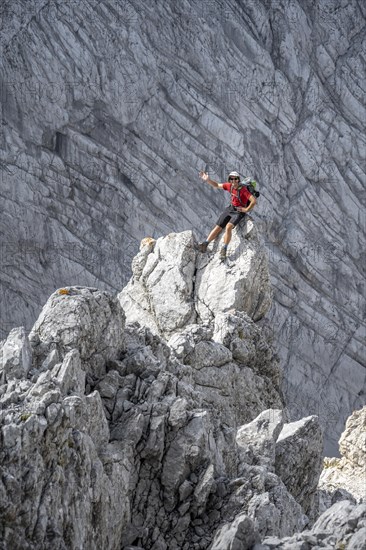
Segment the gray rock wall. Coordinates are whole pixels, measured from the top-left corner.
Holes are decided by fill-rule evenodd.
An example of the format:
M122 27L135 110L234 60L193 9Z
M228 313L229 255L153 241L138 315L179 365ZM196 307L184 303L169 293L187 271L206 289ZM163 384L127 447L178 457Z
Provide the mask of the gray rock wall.
M365 247L363 216L365 193L362 75L364 71L365 17L364 3L327 0L312 3L289 0L237 2L229 1L151 2L145 5L133 0L63 2L40 0L27 2L5 1L2 7L2 33L3 59L1 97L3 106L1 204L1 326L3 338L17 324L30 329L48 295L63 285L88 285L118 293L130 276L130 264L142 237L193 228L203 238L228 198L198 180L197 170L207 167L212 177L223 180L232 167L258 178L262 195L253 215L265 238L275 296L271 317L286 374L284 388L293 419L317 413L327 432L326 454L333 454L347 415L365 402L364 324L361 313L364 307L362 251Z

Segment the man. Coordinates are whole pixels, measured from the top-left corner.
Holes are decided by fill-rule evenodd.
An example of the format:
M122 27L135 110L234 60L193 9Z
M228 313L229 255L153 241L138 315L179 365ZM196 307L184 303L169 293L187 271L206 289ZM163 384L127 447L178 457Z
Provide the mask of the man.
M253 209L256 203L256 199L245 186L239 186L240 180L240 176L238 172L234 171L229 174L228 181L222 184L210 179L207 173L201 171L199 175L205 181L213 187L217 189L222 189L231 193L231 204L224 211L219 218L216 225L207 237L207 239L198 245L198 250L202 252L206 252L208 244L215 239L225 227L224 244L220 251L220 257L223 261L226 258L227 248L232 236L232 231L245 217L246 213Z

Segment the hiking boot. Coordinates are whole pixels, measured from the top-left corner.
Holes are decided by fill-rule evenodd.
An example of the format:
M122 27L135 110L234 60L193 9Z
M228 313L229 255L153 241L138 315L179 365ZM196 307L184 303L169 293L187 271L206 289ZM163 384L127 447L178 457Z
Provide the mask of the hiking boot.
M226 259L227 249L226 247L222 247L220 251L219 257L220 255L220 260L224 260Z
M203 253L204 253L208 250L207 249L209 243L207 242L203 242L197 245L197 250Z

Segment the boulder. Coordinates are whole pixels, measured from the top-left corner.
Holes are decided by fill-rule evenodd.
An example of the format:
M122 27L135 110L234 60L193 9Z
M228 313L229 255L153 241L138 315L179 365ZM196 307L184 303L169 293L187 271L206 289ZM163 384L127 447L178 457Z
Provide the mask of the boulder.
M266 466L270 471L274 471L275 465L275 449L276 441L281 431L284 424L283 411L270 409L262 412L250 423L242 426L237 431L236 439L238 446L239 456L241 461L247 464L260 465Z
M212 250L198 258L195 288L195 298L198 317L202 323L213 322L217 314L234 310L246 312L255 322L261 319L270 308L272 301L272 292L269 280L268 261L266 252L259 240L257 230L252 230L250 239L245 238L245 227L239 226L233 234L228 250L226 263L220 261L218 250L219 244L215 243Z
M198 255L195 248L196 242L192 232L175 233L159 238L156 242L143 240L140 251L133 263L133 277L118 297L125 312L128 323L139 322L143 319L143 323L156 333L172 339L177 332L184 331L189 324L197 324L213 328L216 316L226 312L235 310L246 313L250 319L259 320L268 310L271 304L272 289L270 285L266 252L259 240L256 230L251 231L249 239L245 238L245 228L238 228L233 237L231 246L233 253L228 255L228 264L220 263L216 244L206 255Z
M11 330L6 340L1 343L0 352L0 382L5 383L11 380L22 379L26 378L32 364L32 350L24 327L19 327Z
M67 353L74 349L78 350L82 362L90 365L89 371L90 375L99 375L105 371L105 361L117 359L124 348L124 325L125 319L123 311L118 301L107 292L92 288L76 287L69 287L55 291L49 298L31 331L29 337L36 360L34 367L44 369L44 360L53 350L57 350L61 362Z
M348 419L344 430L339 441L339 449L341 454L341 458L324 458L324 466L319 481L319 489L331 495L340 490L345 490L350 493L355 500L359 502L366 498L365 476L366 462L366 440L365 436L366 426L366 406L361 409L354 412Z
M301 507L288 491L280 478L273 473L269 472L266 466L253 466L242 464L240 477L231 479L227 489L227 494L221 508L222 513L224 517L234 518L238 515L245 514L252 520L255 530L259 534L261 539L267 536L277 536L281 537L291 535L303 529L306 525L308 520Z
M366 504L355 505L346 500L336 503L321 515L311 530L307 530L290 537L281 538L275 537L264 538L261 544L256 544L252 550L270 550L274 549L287 550L310 548L345 548L348 550L363 550L365 546L366 522Z
M134 264L133 277L118 296L127 318L127 322L142 321L154 332L165 335L169 335L190 323L195 322L196 316L193 294L196 252L194 248L194 238L191 231L187 231L177 234L172 233L164 237L157 239L156 243L146 245L142 243L140 252Z
M256 532L253 521L247 516L244 514L236 516L235 520L230 523L223 526L216 534L211 547L209 548L212 550L250 550L255 543L259 538L258 532Z
M283 481L289 491L303 508L306 514L310 512L313 504L314 495L317 487L322 466L323 444L322 433L317 416L311 416L295 422L289 423L284 425L276 443L275 472Z

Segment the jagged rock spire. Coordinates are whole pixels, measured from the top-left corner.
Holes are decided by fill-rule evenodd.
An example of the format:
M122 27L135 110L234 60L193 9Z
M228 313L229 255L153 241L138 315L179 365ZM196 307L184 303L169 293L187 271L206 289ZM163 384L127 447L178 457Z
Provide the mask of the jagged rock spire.
M253 320L258 320L267 312L271 304L272 291L270 286L266 252L259 239L255 227L246 238L246 227L237 229L230 244L226 263L220 262L217 249L217 243L210 245L209 252L202 256L195 249L195 239L192 231L168 235L157 240L143 240L139 253L132 263L133 277L119 295L120 301L130 322L139 321L161 335L169 336L182 329L189 323L212 324L218 314L234 310L247 313Z

